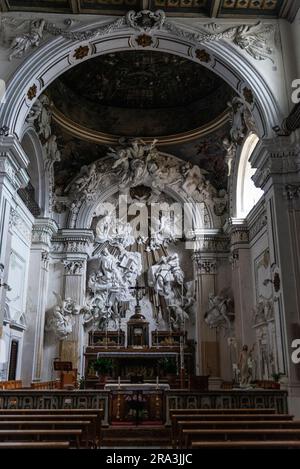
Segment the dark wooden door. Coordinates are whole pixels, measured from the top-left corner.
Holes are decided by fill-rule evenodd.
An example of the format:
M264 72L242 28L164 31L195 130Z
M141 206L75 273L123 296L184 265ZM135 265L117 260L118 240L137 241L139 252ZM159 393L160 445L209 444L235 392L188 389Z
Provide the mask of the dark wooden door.
M18 357L18 350L19 342L15 340L12 340L11 345L10 355L9 368L8 380L15 380L16 378L17 363Z

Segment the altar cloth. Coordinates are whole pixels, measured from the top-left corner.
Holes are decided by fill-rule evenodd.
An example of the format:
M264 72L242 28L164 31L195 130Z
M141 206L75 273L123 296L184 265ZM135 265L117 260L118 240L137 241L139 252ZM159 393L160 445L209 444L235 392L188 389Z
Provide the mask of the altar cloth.
M104 385L104 390L110 391L114 391L118 390L123 391L143 391L164 390L170 390L170 388L169 384L165 383L139 383L135 384L127 383L108 383Z

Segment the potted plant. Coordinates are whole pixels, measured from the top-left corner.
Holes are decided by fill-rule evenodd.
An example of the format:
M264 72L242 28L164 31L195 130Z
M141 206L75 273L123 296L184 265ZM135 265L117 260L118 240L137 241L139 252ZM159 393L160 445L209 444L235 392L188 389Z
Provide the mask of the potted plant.
M273 386L276 389L280 389L280 382L279 382L282 375L283 377L283 374L281 373L274 373L273 372L272 377L274 381Z
M96 374L102 378L106 379L106 376L110 374L113 368L113 364L112 359L104 357L98 357L93 363L93 368L96 372Z
M160 359L158 365L159 363L159 369L161 369L165 372L164 373L170 382L174 380L174 376L177 374L177 368L176 361L174 358L170 357L165 357L161 359Z

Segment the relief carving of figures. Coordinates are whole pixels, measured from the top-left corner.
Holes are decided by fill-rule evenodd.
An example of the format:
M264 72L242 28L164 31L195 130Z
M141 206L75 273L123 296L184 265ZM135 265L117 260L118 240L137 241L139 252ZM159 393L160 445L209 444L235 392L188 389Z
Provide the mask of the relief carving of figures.
M254 324L258 324L264 322L266 322L274 318L274 305L272 300L263 298L264 297L260 296L256 305L253 309L253 322Z
M123 222L115 217L108 212L96 225L96 232L97 240L101 243L108 242L112 246L122 247L125 248L132 245L135 241L132 235L132 228L130 224Z
M170 326L175 330L182 326L183 322L189 319L189 314L191 306L194 304L194 295L186 285L184 285L184 273L180 266L178 255L177 253L171 255L162 257L159 262L151 267L148 272L148 285L154 289L155 294L164 298L168 309L170 313Z
M136 284L137 278L141 273L142 270L141 257L140 253L128 251L122 247L118 248L118 252L113 254L105 247L100 254L98 269L89 275L88 284L88 288L87 305L83 308L85 324L98 322L98 327L102 328L109 323L112 322L113 327L116 327L116 319L118 316L118 304L121 302L129 302L134 300L131 289Z
M9 56L9 60L12 60L14 58L21 58L26 52L29 48L38 47L43 36L43 32L45 25L45 19L37 19L31 21L29 27L29 33L24 33L18 36L12 41L11 46L11 52Z
M233 301L231 297L228 293L224 291L219 295L215 295L212 293L209 294L209 298L208 305L209 309L204 313L204 319L210 328L223 328L228 331L230 331L232 327L232 322L234 315L234 308Z
M183 285L184 277L184 273L180 266L178 254L177 253L167 256L164 256L160 259L158 263L150 267L148 277L149 286L153 286L154 290L160 295L166 298L170 298L173 292L173 288L175 284Z
M78 176L74 182L71 187L71 191L75 193L79 199L91 198L95 192L96 189L101 179L95 163L90 164L89 166L83 165ZM70 188L68 186L67 190Z
M64 300L62 300L61 296L55 292L53 292L57 300L57 304L51 310L47 312L45 326L45 332L53 332L60 341L66 339L69 334L72 333L73 325L73 320L75 315L79 314L79 307L76 303L72 298L67 298Z
M158 219L155 217L152 221L151 230L151 234L150 239L143 240L148 243L148 244L145 250L148 252L160 249L163 245L165 248L168 244L176 242L176 225L180 221L177 219L171 220L170 214L166 215L162 214Z

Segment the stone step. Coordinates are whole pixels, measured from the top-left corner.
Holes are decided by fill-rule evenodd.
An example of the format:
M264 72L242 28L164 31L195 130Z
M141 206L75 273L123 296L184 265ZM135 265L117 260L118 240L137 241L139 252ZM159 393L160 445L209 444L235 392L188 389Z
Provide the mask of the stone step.
M143 447L148 446L146 447L170 448L170 429L163 426L115 426L113 425L108 428L103 429L102 434L101 447Z
M169 439L153 438L147 439L149 438L132 438L103 438L101 443L101 447L112 447L116 448L121 447L123 448L128 447L148 447L167 448L171 447Z

